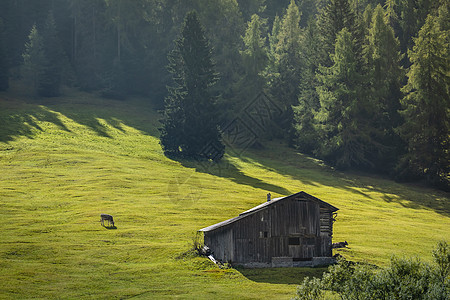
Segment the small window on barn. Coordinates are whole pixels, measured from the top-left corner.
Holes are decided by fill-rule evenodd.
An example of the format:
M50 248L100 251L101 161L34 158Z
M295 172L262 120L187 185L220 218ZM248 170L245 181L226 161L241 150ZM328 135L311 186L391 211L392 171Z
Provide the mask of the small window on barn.
M298 237L289 237L288 240L288 245L300 245L300 238Z
M262 238L267 238L268 236L268 232L266 231L262 232L261 230L260 233L259 237Z
M268 232L266 230L264 233L264 238L267 238L268 236Z

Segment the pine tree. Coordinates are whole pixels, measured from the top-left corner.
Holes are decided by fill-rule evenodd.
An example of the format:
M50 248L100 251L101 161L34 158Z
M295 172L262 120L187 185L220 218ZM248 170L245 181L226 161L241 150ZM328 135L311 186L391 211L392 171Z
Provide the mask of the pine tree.
M399 147L398 143L399 139L392 129L400 124L400 117L397 111L400 109L401 87L401 81L403 77L403 71L400 65L402 57L400 53L400 45L389 22L381 5L378 5L373 12L371 24L368 33L368 43L364 50L364 54L368 71L368 81L370 89L368 96L371 100L371 125L379 131L381 135L373 138L378 138L380 143L384 144L389 153L379 151L377 162L380 166L380 168L387 169L388 162L391 167L397 158L395 149Z
M62 80L62 75L64 60L64 53L59 39L57 35L55 22L52 11L50 11L42 31L42 38L43 52L45 57L44 64L40 67L42 67L38 82L37 91L38 95L46 97L54 97L60 95L60 88Z
M269 49L268 50L268 63L266 69L262 73L265 79L268 86L273 86L275 81L278 74L276 69L276 65L277 55L276 53L279 40L279 36L281 28L281 20L278 15L276 15L272 24L272 29L268 36Z
M220 94L219 101L223 104L228 104L231 99L235 96L232 89L239 78L238 74L241 70L241 57L239 51L241 49L242 41L241 37L244 33L245 27L245 23L237 1L233 0L218 0L212 1L194 0L194 8L198 13L212 46L216 64L215 68L220 75L218 82L213 88L216 93ZM224 110L229 108L223 105ZM185 6L184 1L182 6Z
M259 76L260 72L265 68L267 63L267 59L266 38L263 37L266 20L260 18L258 15L254 14L251 18L251 21L248 22L246 31L244 36L242 37L245 47L244 51L241 51L241 56L243 56L243 61L248 71L248 74L254 77Z
M301 71L301 80L299 83L299 90L298 105L293 106L294 117L295 141L295 147L303 153L312 154L318 147L317 133L314 126L314 118L315 112L319 109L320 104L316 88L318 84L316 74L319 64L319 57L318 53L319 45L317 39L317 29L316 22L311 19L304 31L304 38L302 41L300 51L302 54L302 65L304 66Z
M375 146L371 138L371 129L366 121L368 117L366 98L363 93L363 86L364 78L358 67L358 59L354 52L354 41L349 31L345 27L337 36L335 51L331 58L333 63L331 67L321 67L318 76L320 83L317 89L321 106L316 116L318 128L322 142L321 147L318 151L318 155L339 168L373 166L371 155Z
M242 109L243 103L247 103L263 91L265 84L265 80L261 74L267 66L268 60L268 50L266 46L265 29L266 20L259 17L259 16L255 14L251 16L251 21L248 22L245 34L242 38L244 43L244 50L240 52L243 64L243 76L237 84L238 105L237 109Z
M404 156L399 168L400 176L404 176L409 173L418 176L426 176L430 182L449 184L450 160L450 90L450 75L449 30L441 30L439 18L429 15L419 32L418 37L414 39L414 46L408 54L412 64L407 74L408 81L402 92L406 94L402 101L403 110L401 112L406 122L400 127L400 134L407 143L409 152Z
M269 43L269 56L273 62L275 59L276 48L279 40L279 35L281 28L281 20L278 15L276 15L273 22L272 26L272 30L268 37Z
M266 0L237 0L237 2L245 20L248 20L252 18L254 14L260 13L260 12L264 11L265 7L265 4Z
M386 13L386 17L388 20L390 25L394 30L396 34L397 35L398 35L399 27L399 19L398 15L396 11L397 4L397 0L386 0L386 2L383 8L385 9Z
M217 160L221 159L224 153L224 146L221 141L221 136L218 124L218 114L215 99L210 90L213 85L217 82L217 78L211 56L211 49L196 12L192 11L186 15L181 31L181 35L175 42L175 48L169 55L169 70L172 74L173 84L168 90L169 95L167 96L160 142L166 155L181 156L199 159L203 158Z
M359 39L361 36L360 30L358 26L355 14L352 9L348 0L330 0L329 2L321 12L318 17L318 26L320 35L319 36L321 44L320 52L321 58L321 65L329 67L333 63L330 58L330 54L334 53L334 47L337 35L342 29L346 28L352 35L354 39L357 39L353 44L355 48L354 50L358 50L357 48L361 46Z
M3 91L8 89L9 85L9 81L8 77L9 77L8 63L6 53L6 40L5 38L3 22L2 18L0 18L0 91Z
M280 25L279 32L272 35L272 39L278 41L271 53L273 61L271 63L265 73L269 86L270 93L273 99L279 103L284 112L283 116L279 123L284 130L289 134L289 139L293 138L292 133L293 116L292 107L298 103L299 86L302 66L300 47L302 35L302 31L299 24L301 15L295 1L291 0L286 12L281 21ZM275 31L278 24L274 22L274 26L273 31Z
M398 35L400 40L401 49L403 53L407 53L407 50L412 49L413 43L413 37L417 37L418 32L424 24L426 18L429 13L435 13L440 4L449 1L441 0L395 0L395 5L391 4L397 12L399 29ZM409 61L405 59L403 64L408 65Z
M410 49L412 45L412 37L416 36L417 31L420 27L418 23L417 0L400 0L398 5L399 13L399 23L401 30L401 36L402 52L406 53L407 49Z
M28 37L28 41L25 45L25 51L23 54L23 59L22 74L25 80L31 83L33 88L36 92L38 85L42 72L43 66L47 64L43 45L43 41L41 36L35 24L32 28Z
M72 23L71 33L72 37L70 55L71 62L75 69L77 76L77 82L82 89L90 91L101 87L100 79L104 79L104 77L100 76L102 59L103 48L105 43L104 38L106 34L105 30L99 30L105 27L105 19L106 15L102 12L103 7L98 0L71 0L70 4ZM111 64L108 60L110 66Z
M439 24L441 30L448 33L450 30L450 3L448 2L444 2L437 10L438 14L438 18L437 20ZM447 42L450 42L450 34L447 34Z

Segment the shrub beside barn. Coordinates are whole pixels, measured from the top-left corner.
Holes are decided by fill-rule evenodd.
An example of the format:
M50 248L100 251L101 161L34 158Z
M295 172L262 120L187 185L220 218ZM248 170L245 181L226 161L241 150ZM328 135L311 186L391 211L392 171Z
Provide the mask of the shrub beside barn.
M281 267L326 265L333 262L332 253L332 245L333 223L335 219L337 208L315 197L304 192L300 192L289 196L273 199L268 196L268 201L242 213L236 217L199 230L204 233L204 243L209 249L216 260L246 267Z

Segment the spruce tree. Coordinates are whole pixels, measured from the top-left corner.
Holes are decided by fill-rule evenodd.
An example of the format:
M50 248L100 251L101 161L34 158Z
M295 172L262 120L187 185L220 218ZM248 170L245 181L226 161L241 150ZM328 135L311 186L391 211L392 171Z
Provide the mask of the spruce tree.
M361 36L355 14L350 5L349 0L330 0L328 4L324 8L319 15L317 20L319 31L319 35L321 46L320 50L321 60L321 64L328 67L332 65L333 63L329 56L334 52L334 47L337 36L337 34L345 28L350 32L355 40L354 44L355 50L362 45L360 40Z
M265 73L269 86L270 93L273 99L279 103L284 112L283 116L279 123L284 130L289 134L289 139L292 140L293 136L292 126L293 122L293 117L292 106L298 104L299 84L301 79L302 59L301 61L300 47L302 36L302 31L299 24L301 15L297 5L294 0L291 1L281 21L279 31L271 37L278 42L272 51L272 61ZM274 22L274 26L273 31L275 31L277 23Z
M349 31L345 27L337 36L334 54L331 57L333 64L330 68L321 66L318 76L320 83L317 89L321 106L319 111L316 115L318 131L322 142L317 154L332 164L340 168L372 166L371 154L375 146L371 138L371 129L366 121L368 117L366 98L363 93L363 83L365 79L358 67L358 59L354 51L354 41Z
M268 50L266 46L265 29L266 20L259 17L258 15L254 14L249 22L248 22L245 34L242 38L244 43L244 49L240 52L243 64L243 75L236 85L237 94L238 98L237 103L237 109L242 109L243 105L254 99L258 94L262 92L265 86L265 80L261 74L267 66L268 60Z
M402 101L403 110L401 112L406 122L399 129L401 135L408 145L408 152L403 158L399 167L400 176L406 176L410 174L418 176L424 176L432 182L449 184L450 160L450 90L450 75L449 30L441 30L439 19L429 14L415 41L412 50L408 53L412 65L407 73L408 81L402 91L406 94Z
M248 74L256 78L260 75L261 71L266 67L267 61L267 55L266 40L263 36L265 29L264 29L266 21L265 19L261 19L258 15L254 14L251 18L251 21L248 22L246 31L244 36L242 37L245 47L243 51L241 51L241 56L243 57L243 61L246 67Z
M46 20L45 25L42 31L43 50L45 58L42 68L37 89L38 95L46 97L54 97L59 95L62 78L62 74L64 59L64 55L60 41L57 35L55 22L52 11L50 11Z
M166 155L180 156L198 159L207 159L220 160L224 153L225 148L221 140L221 134L219 129L216 99L211 92L211 88L217 81L217 75L214 70L214 65L212 59L211 48L199 21L196 11L192 11L186 15L181 31L181 35L175 42L175 49L168 55L169 63L168 68L172 75L173 85L167 89L169 93L165 101L165 108L160 142Z
M279 40L279 35L281 27L281 20L278 15L276 15L272 24L272 28L271 32L268 36L269 44L269 56L271 60L272 61L276 60L275 59L276 48Z
M42 37L37 28L35 24L32 28L28 37L28 41L25 45L25 50L22 56L23 56L22 75L26 81L28 81L32 86L34 91L36 91L38 86L40 77L41 77L42 73L43 66L47 64L46 61L46 57L44 53L44 49Z
M9 81L8 77L9 77L8 63L6 53L6 41L4 31L3 21L1 17L0 19L0 91L3 91L8 89L9 85Z
M319 44L317 40L317 28L316 23L311 18L304 32L304 38L302 41L300 51L302 54L302 63L303 67L301 71L301 79L299 83L299 88L298 105L294 106L293 105L295 138L295 147L303 153L312 154L314 150L318 147L317 133L314 126L314 118L315 112L319 109L320 104L316 88L318 84L316 74L319 64L319 56L318 54Z
M400 146L398 143L399 139L392 129L400 124L400 117L397 111L400 109L401 87L401 82L404 76L403 71L400 65L402 57L400 50L400 45L389 22L381 5L378 5L373 12L371 23L368 32L368 43L364 50L364 55L368 73L367 82L371 92L367 95L371 100L371 107L370 107L372 118L369 120L374 129L378 129L380 135L372 138L377 138L381 144L387 145L385 149L388 153L377 150L379 158L377 160L380 168L392 167L396 158L396 151Z
M276 65L277 55L276 53L279 40L279 36L281 27L281 20L278 15L276 15L273 22L271 31L268 35L268 41L269 45L268 54L268 63L266 69L262 73L268 86L274 86L274 80L276 79L277 75Z

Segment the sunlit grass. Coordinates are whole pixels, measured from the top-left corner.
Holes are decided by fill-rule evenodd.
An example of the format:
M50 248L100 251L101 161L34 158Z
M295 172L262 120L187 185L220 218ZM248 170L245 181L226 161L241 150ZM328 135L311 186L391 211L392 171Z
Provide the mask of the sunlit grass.
M247 270L221 270L205 259L182 253L189 250L196 230L234 216L264 201L268 191L275 197L303 190L340 208L335 228L334 241L348 240L350 248L338 251L350 259L386 265L391 255L418 255L427 260L431 260L431 251L437 241L450 238L449 199L447 194L431 189L399 184L380 178L363 175L337 172L317 161L301 155L277 142L269 142L263 150L245 150L238 156L230 154L219 164L169 160L163 155L157 137L158 115L146 99L131 99L125 102L100 99L88 94L71 92L69 96L47 100L31 99L23 95L0 94L0 231L0 297L23 298L109 298L125 298L133 296L144 298L271 298L291 298L304 275L319 274L324 270L294 269ZM100 212L114 215L117 229L106 229L100 226Z

